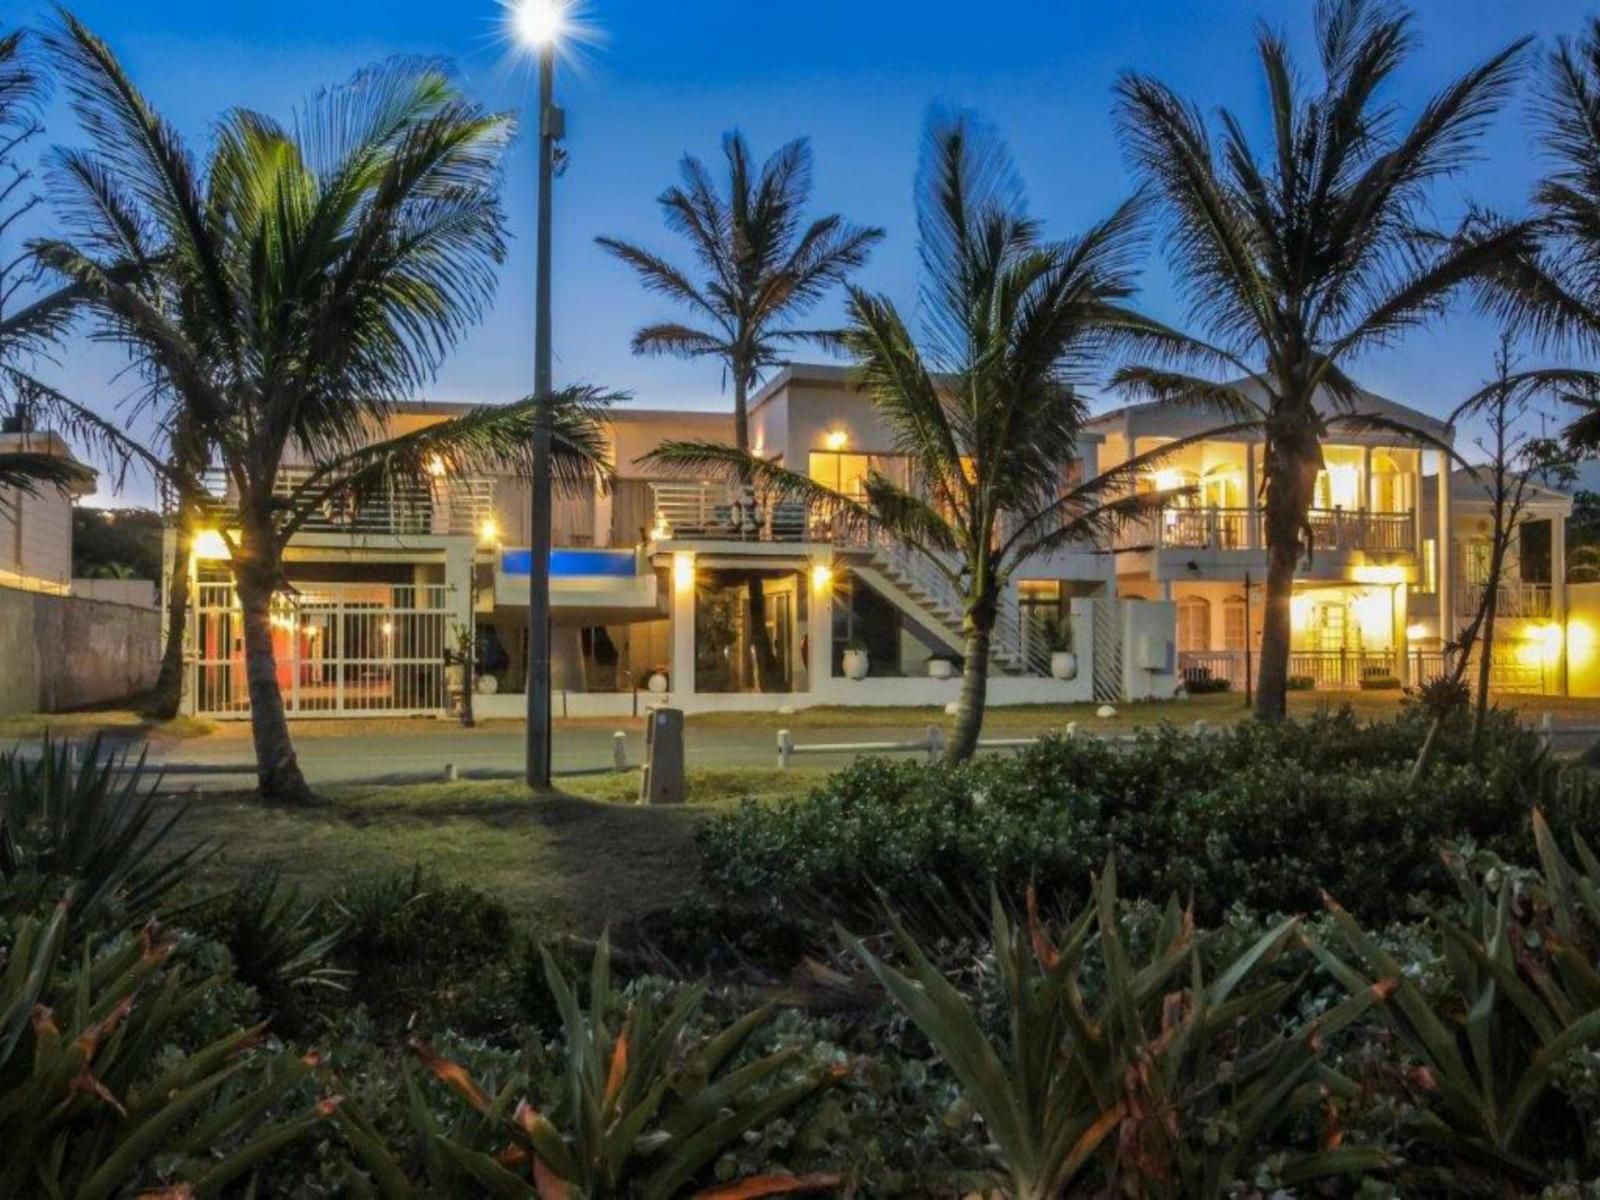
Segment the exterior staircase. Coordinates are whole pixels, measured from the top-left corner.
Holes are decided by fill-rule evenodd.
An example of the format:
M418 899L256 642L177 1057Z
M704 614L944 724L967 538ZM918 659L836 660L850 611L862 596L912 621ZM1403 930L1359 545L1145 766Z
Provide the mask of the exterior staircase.
M958 654L965 652L962 599L953 585L925 556L894 541L870 534L849 543L836 543L843 561L886 599ZM1049 675L1050 655L1046 648L1026 644L1020 607L1014 594L1003 598L991 645L991 667L1009 675Z

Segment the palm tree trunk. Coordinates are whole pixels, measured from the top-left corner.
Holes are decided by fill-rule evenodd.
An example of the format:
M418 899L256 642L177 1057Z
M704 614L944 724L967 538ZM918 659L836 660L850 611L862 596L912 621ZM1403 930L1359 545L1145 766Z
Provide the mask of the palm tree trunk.
M160 670L149 707L150 714L158 719L170 720L178 715L182 699L184 658L189 600L189 579L191 552L191 514L187 505L179 504L173 554L170 566L166 638Z
M1269 442L1266 455L1267 502L1264 517L1267 565L1264 593L1263 633L1255 705L1255 719L1274 722L1286 718L1288 681L1291 648L1293 584L1301 553L1301 532L1305 527L1322 454L1314 430L1307 428L1295 434L1280 433L1275 444Z
M1258 720L1277 721L1286 717L1291 638L1291 624L1293 581L1299 556L1298 535L1285 539L1269 539L1267 572L1264 593L1263 633L1259 657L1259 671L1255 702L1255 715Z
M759 573L751 572L746 581L746 605L749 622L748 632L755 659L755 689L760 692L786 690L780 675L780 668L767 627L764 579ZM747 372L738 362L731 365L734 378L734 415L736 446L742 453L748 453L750 443L748 421L748 391ZM753 501L753 491L747 482L741 479L742 499L748 512Z
M954 730L946 749L944 761L950 765L968 760L976 752L985 714L993 620L982 621L969 617L966 630L962 682Z
M270 619L272 585L260 569L240 566L235 573L243 619L246 667L260 798L283 803L311 803L317 799L301 772L289 733L284 704L277 677Z

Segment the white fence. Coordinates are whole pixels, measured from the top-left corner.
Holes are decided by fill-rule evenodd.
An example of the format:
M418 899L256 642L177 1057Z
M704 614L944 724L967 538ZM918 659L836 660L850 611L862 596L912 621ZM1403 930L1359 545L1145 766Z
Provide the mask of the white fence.
M288 713L293 716L426 715L442 713L447 705L444 655L449 624L448 588L442 585L348 584L320 584L275 597L270 615L277 678ZM191 623L194 653L189 690L196 715L225 718L248 716L250 702L245 662L243 617L231 583L199 583Z

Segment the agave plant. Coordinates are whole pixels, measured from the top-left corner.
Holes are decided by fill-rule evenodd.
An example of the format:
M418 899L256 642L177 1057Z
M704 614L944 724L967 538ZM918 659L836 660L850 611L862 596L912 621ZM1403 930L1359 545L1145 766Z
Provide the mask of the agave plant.
M84 929L114 918L137 924L155 913L162 901L209 849L200 843L175 853L154 853L183 814L181 807L163 816L156 807L156 784L146 785L144 755L130 764L126 755L104 755L98 736L82 748L82 759L76 763L73 744L45 736L38 758L26 758L18 751L0 754L0 879L18 890L18 910L32 909L41 899L44 890L68 883L73 889L75 922Z
M318 986L343 991L352 972L329 966L328 959L345 934L341 927L324 933L319 923L319 904L302 900L298 886L284 885L278 872L273 870L247 880L230 899L224 932L237 976L258 989L270 992Z
M668 1199L685 1194L716 1160L750 1133L784 1116L842 1075L841 1070L799 1070L799 1048L785 1049L742 1063L737 1054L770 1016L770 1007L759 1008L710 1037L694 1038L687 1031L705 996L704 985L686 989L673 1002L661 996L639 996L614 1032L610 1016L620 1005L611 980L609 942L602 936L592 963L588 1012L580 1005L575 990L548 952L543 952L544 971L564 1023L565 1093L547 1116L518 1095L518 1080L512 1079L493 1094L418 1037L409 1046L430 1072L469 1103L471 1113L439 1116L430 1109L413 1081L408 1083L413 1121L424 1134L431 1184L446 1191L469 1183L476 1194L549 1200ZM422 1193L359 1112L341 1107L338 1118L385 1200L404 1200ZM693 1194L711 1200L833 1190L842 1182L836 1174L759 1176Z
M1009 1037L1002 1045L986 1035L969 1001L943 976L897 919L892 923L906 969L894 968L847 935L850 946L943 1056L984 1121L1015 1200L1046 1200L1102 1176L1110 1194L1144 1197L1218 1197L1260 1156L1272 1132L1331 1095L1354 1093L1356 1086L1320 1063L1319 1046L1385 996L1389 984L1371 984L1296 1033L1276 1031L1297 984L1263 978L1298 935L1292 918L1265 933L1212 980L1204 978L1193 917L1174 901L1167 906L1149 961L1135 964L1119 928L1114 863L1108 862L1090 904L1056 944L1040 921L1031 891L1027 931L1009 919L997 897L992 904L993 943L1004 991ZM1289 1158L1277 1175L1286 1184L1386 1167L1390 1159L1377 1149L1334 1146Z
M1463 864L1457 863L1465 903L1460 921L1436 911L1432 919L1442 938L1446 994L1431 997L1392 954L1331 899L1327 902L1339 937L1353 963L1314 943L1314 954L1344 987L1356 991L1370 988L1369 974L1393 980L1395 991L1384 1017L1413 1064L1406 1073L1417 1093L1414 1134L1419 1142L1447 1160L1437 1173L1456 1191L1484 1177L1541 1186L1554 1180L1535 1144L1551 1130L1552 1111L1545 1102L1574 1053L1600 1044L1600 975L1594 967L1600 920L1600 862L1579 838L1580 872L1561 855L1544 817L1534 814L1535 835L1544 870L1542 885L1525 894L1509 871L1491 885L1469 877Z
M241 1029L189 1054L176 1052L185 1021L213 1000L218 980L195 981L170 961L174 947L153 927L85 952L80 966L69 972L61 961L69 924L69 904L63 901L48 918L23 917L12 927L0 982L0 1188L0 1195L67 1197L95 1200L132 1194L138 1187L172 1186L172 1195L202 1197L218 1194L324 1119L335 1101L312 1102L282 1120L265 1119L307 1077L313 1062L262 1050L263 1027Z

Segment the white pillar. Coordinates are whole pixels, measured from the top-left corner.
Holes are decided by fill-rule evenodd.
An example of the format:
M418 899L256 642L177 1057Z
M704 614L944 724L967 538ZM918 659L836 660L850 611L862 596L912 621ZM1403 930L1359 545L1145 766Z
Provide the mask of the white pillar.
M1446 643L1454 640L1456 632L1456 618L1454 602L1452 548L1451 461L1448 455L1441 451L1436 454L1439 463L1438 482L1438 526L1435 532L1436 549L1437 598L1439 606L1439 628L1442 641Z
M671 612L670 692L674 703L683 708L685 699L694 696L695 626L695 554L691 551L673 551L670 584L672 589Z
M1567 617L1568 603L1566 576L1566 541L1565 518L1559 514L1551 517L1551 563L1552 621L1561 633L1556 681L1558 695L1567 696L1569 689L1569 662Z
M1375 511L1376 505L1373 493L1373 476L1372 472L1373 452L1373 446L1367 445L1363 449L1361 494L1363 498L1360 506L1367 511Z
M1245 442L1245 471L1247 547L1252 550L1260 548L1260 514L1256 468L1256 445L1252 442Z
M807 659L809 691L815 696L829 692L832 682L832 647L834 587L837 581L831 564L832 547L824 547L812 556L806 584L810 589L807 632L808 638Z

